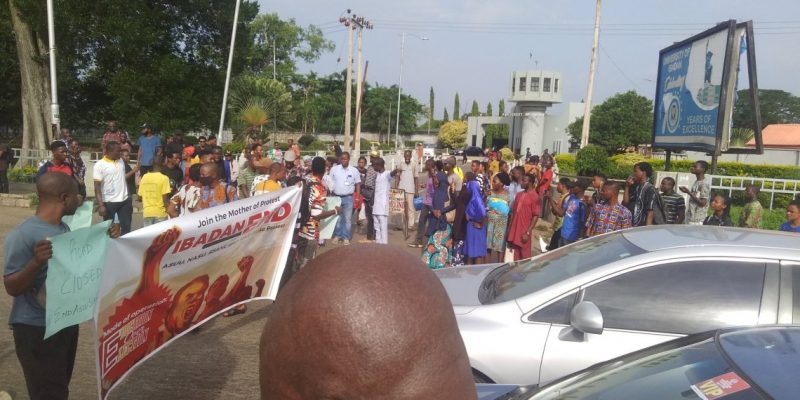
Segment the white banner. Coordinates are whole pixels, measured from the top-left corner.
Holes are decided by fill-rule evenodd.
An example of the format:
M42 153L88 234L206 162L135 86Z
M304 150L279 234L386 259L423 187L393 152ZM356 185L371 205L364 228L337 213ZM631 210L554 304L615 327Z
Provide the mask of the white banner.
M256 299L275 299L290 247L302 192L297 186L208 209L140 229L110 242L95 317L98 351L98 377L101 399L105 399L109 391L134 368L173 340L234 305Z

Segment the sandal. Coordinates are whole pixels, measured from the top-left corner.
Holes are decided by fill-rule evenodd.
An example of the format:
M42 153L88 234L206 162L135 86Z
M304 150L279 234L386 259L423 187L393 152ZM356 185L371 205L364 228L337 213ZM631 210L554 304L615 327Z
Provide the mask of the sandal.
M247 310L247 306L244 304L237 306L230 309L224 312L223 315L225 317L229 317L245 313Z

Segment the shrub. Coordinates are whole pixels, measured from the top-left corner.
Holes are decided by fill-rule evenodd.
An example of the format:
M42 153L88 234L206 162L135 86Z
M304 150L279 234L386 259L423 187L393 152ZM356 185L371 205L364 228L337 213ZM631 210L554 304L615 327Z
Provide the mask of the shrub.
M307 134L303 134L297 141L300 146L305 147L309 146L311 144L317 140L315 136L313 135Z
M313 151L327 151L329 150L328 146L329 145L324 142L320 141L314 141L304 147L304 150Z
M578 175L589 176L598 172L609 174L611 168L611 164L608 157L608 154L604 148L594 145L587 145L587 146L579 150L576 157L575 166Z
M38 168L34 166L23 166L25 167L14 168L9 170L8 177L9 181L13 182L26 183L33 183L38 172Z
M225 152L230 152L233 154L239 154L245 149L246 145L246 143L242 141L233 141L235 142L228 143L223 145L223 147Z
M761 228L767 230L778 230L782 224L786 221L786 214L784 209L775 208L774 210L764 209ZM738 225L743 208L739 206L732 206L730 215L734 225Z
M507 147L504 147L498 151L502 154L502 160L507 161L507 162L514 161L514 154L512 150Z

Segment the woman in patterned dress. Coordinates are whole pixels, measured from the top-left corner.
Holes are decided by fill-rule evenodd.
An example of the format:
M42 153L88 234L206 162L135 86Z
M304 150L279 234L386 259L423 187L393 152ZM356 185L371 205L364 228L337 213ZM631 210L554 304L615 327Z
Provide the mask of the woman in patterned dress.
M510 196L506 188L510 183L510 178L508 174L504 172L500 172L493 177L491 187L491 191L488 197L487 230L487 247L489 250L489 257L491 257L493 251L496 256L496 262L502 262L504 257L508 223L508 217L510 210Z

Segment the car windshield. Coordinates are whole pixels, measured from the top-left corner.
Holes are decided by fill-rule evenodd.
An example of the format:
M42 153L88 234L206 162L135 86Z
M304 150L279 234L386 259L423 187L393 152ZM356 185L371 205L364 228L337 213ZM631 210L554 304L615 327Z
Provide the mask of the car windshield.
M775 399L792 398L796 395L797 387L795 371L800 370L800 330L796 327L774 327L732 332L720 335L719 341L722 348L730 358L746 375L759 384L760 387Z
M492 304L514 299L536 292L556 283L604 265L646 252L629 242L622 234L612 234L584 240L564 248L561 248L532 259L506 264L496 269L485 278L479 292L479 298L482 304Z
M636 354L623 358L617 362L609 363L579 375L545 387L529 400L560 399L566 398L573 399L601 400L646 398L663 399L715 399L723 397L727 400L756 399L762 398L751 388L749 383L734 370L720 351L712 337L701 342L669 350L653 352L648 355Z

